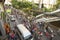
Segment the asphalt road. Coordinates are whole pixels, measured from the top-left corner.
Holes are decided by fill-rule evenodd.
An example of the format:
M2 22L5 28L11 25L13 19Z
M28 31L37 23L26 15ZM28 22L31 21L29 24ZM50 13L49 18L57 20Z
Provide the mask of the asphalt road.
M41 24L36 24L35 27L38 28L36 33L36 30L34 33L35 35L35 40L36 40L36 39L41 40L60 40L60 38L59 34L58 34L56 29L53 28L55 27L51 27L48 25L51 29L51 30L45 32L44 27L42 26L39 25ZM42 36L38 36L42 34L36 35L39 33L37 32L42 32L43 35ZM46 35L46 32L48 32L49 36ZM52 30L55 31L51 33L50 31ZM50 37L53 35L54 35L54 37ZM37 38L42 38L40 39Z
M50 35L50 36L47 37L45 32L44 31L44 26L43 28L40 24L36 24L35 27L38 28L35 32L34 30L33 37L34 35L34 40L56 40L60 40L60 37L58 33L57 35L57 31L53 28L52 29L54 32L52 34L56 35L51 39L51 34L49 31L47 31ZM14 11L13 13L16 17L16 22L15 20L16 24L16 25L22 23L26 24L25 25L29 24L28 23L24 23L24 20L23 16L21 15L15 14L18 12ZM24 40L18 31L19 30L15 30L18 34L20 36L21 40ZM15 26L14 22L10 22L12 27L14 28L14 24ZM39 34L38 33L38 32L42 32L43 35ZM28 25L27 27L29 28ZM14 10L16 10L15 8ZM50 27L50 26L49 25L49 27Z

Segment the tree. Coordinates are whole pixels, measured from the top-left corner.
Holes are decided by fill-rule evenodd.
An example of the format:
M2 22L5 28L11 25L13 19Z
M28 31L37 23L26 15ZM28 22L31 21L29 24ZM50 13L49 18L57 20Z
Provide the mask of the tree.
M39 0L39 8L42 8L43 4L42 6L43 3L43 0Z
M56 8L59 8L60 6L60 0L57 0L57 3Z
M28 0L22 0L22 2L26 2Z

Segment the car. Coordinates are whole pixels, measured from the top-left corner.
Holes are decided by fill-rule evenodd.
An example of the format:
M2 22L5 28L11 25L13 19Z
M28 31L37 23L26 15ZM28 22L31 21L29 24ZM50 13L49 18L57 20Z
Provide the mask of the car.
M10 19L12 22L16 20L16 19L15 15L9 15Z

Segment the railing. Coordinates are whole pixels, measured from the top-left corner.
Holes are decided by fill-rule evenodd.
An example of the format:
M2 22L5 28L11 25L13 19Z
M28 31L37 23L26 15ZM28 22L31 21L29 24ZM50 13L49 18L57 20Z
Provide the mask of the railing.
M60 29L59 28L49 23L47 24L51 27L52 27L56 30Z

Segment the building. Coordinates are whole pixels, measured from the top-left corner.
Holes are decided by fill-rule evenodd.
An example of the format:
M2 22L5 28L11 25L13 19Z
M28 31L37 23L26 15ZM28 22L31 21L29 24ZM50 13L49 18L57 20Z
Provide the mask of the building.
M44 7L49 8L53 8L54 5L56 5L56 1L58 0L43 0Z
M42 3L44 7L49 8L49 9L54 7L54 4L55 6L57 2L56 1L58 0L40 0L39 7L40 8L42 8Z
M49 8L53 8L54 6L54 4L55 6L57 2L56 1L58 0L24 0L27 1L35 3L38 3L39 4L39 8L42 8L42 5L43 3L44 7ZM13 0L4 0L8 3L6 4L12 4L8 2L11 2ZM16 0L19 1L25 1L23 0Z

